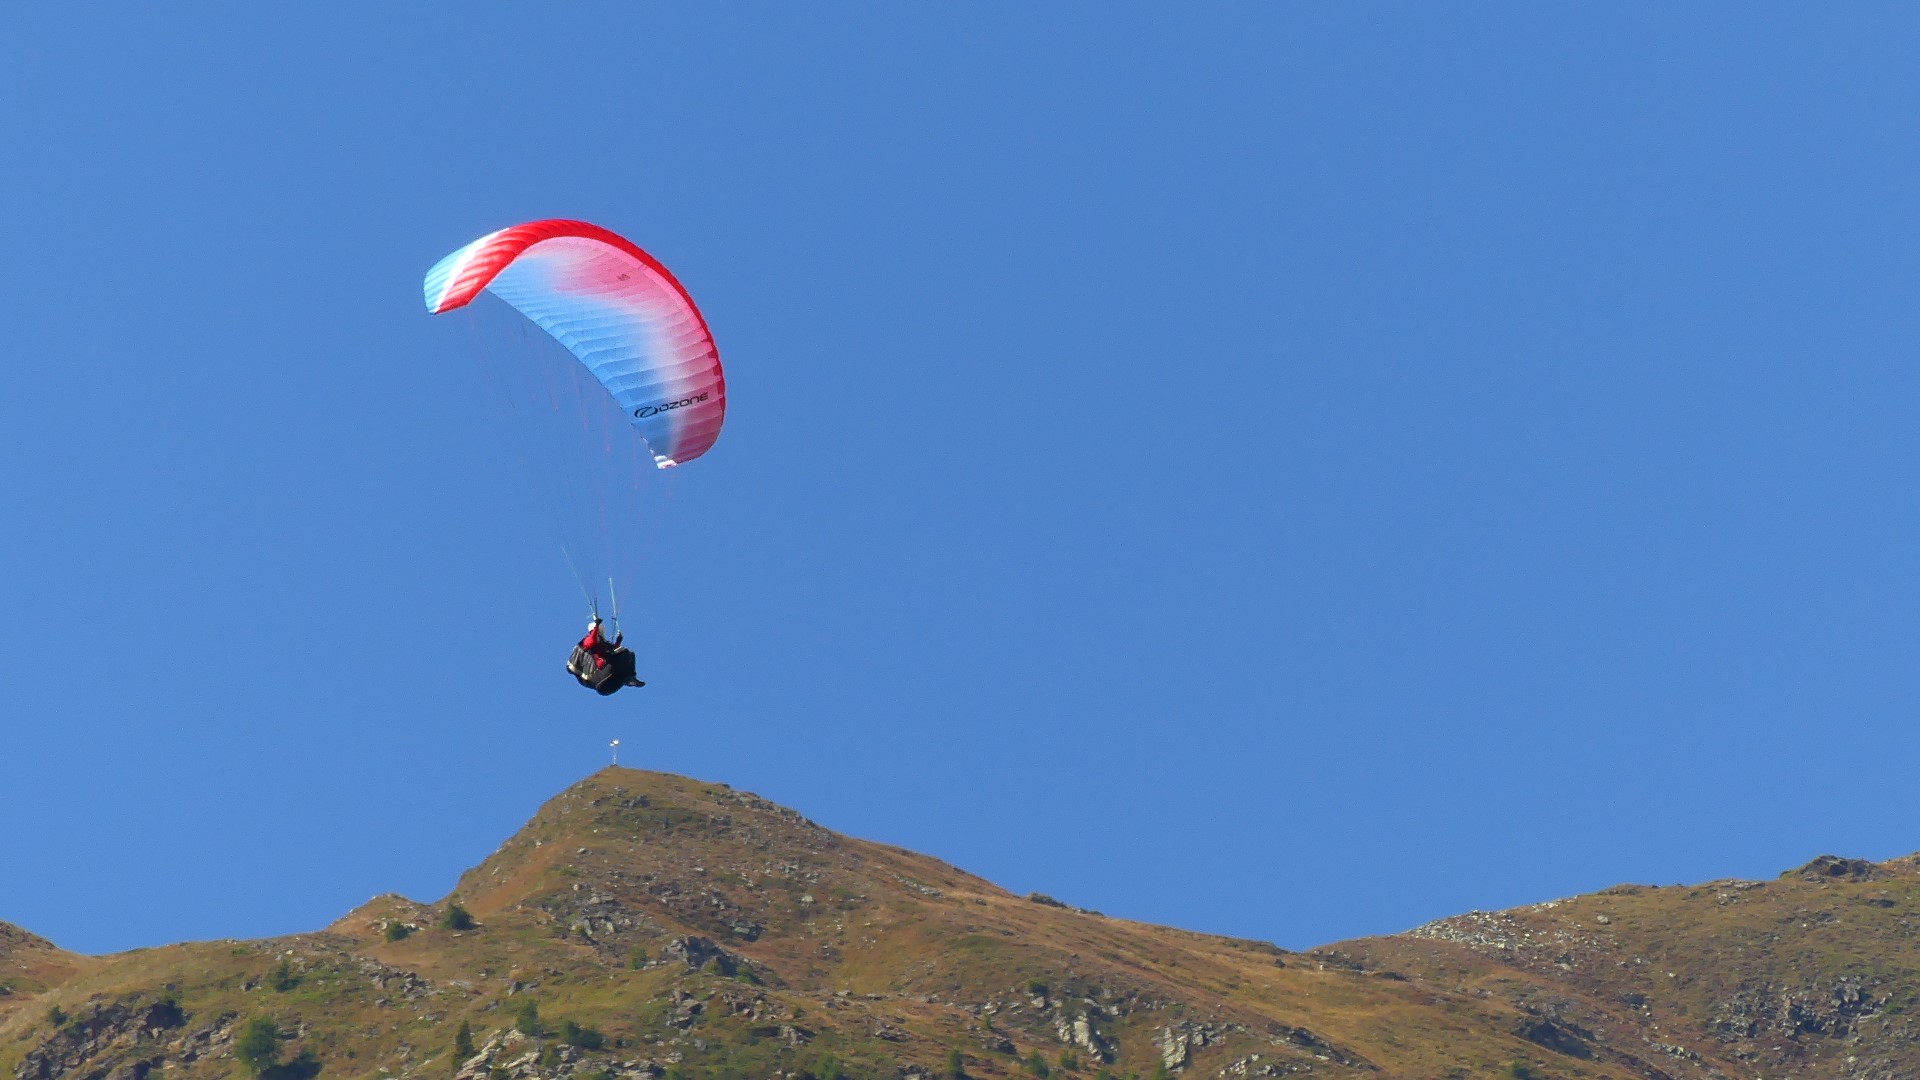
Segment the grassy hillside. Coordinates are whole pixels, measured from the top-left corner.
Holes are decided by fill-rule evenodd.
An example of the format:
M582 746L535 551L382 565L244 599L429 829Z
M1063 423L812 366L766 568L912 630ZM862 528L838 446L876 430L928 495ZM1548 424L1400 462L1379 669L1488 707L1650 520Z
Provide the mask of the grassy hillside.
M1482 995L1523 1008L1569 1047L1604 1056L1611 1048L1639 1046L1656 1053L1659 1070L1673 1077L1721 1076L1907 1078L1920 1076L1920 1029L1914 1009L1920 987L1920 868L1912 858L1877 864L1828 856L1770 882L1722 881L1691 887L1621 886L1596 894L1499 913L1477 913L1445 919L1400 936L1345 944L1328 951L1367 970L1392 970L1439 991Z
M1824 863L1768 886L1729 882L1696 890L1623 889L1517 912L1460 916L1402 935L1308 953L1113 919L1037 896L1019 897L929 857L837 835L784 808L723 785L610 768L565 791L438 903L382 896L318 932L265 941L188 944L100 958L75 958L25 934L0 935L0 1073L24 1080L77 1076L138 1080L236 1075L248 1053L269 1077L886 1077L1134 1076L1645 1077L1903 1075L1909 961L1913 868Z
M28 1006L30 1002L50 987L67 981L90 964L86 959L59 949L47 941L8 924L0 923L0 1020Z

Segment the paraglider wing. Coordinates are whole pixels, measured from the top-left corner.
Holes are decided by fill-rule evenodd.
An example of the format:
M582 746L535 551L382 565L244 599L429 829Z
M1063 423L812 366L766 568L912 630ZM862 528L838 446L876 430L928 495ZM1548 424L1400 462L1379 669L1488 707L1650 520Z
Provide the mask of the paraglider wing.
M606 389L647 442L659 469L682 464L704 454L717 440L725 415L725 380L711 333L689 294L665 267L637 246L610 231L579 221L546 219L491 233L442 259L425 276L425 302L436 315L468 305L483 289L500 297L566 347Z

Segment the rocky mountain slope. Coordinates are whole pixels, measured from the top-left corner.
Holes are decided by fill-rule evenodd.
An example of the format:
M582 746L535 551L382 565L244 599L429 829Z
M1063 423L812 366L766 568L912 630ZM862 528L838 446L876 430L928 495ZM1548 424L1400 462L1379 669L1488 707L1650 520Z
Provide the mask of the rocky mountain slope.
M0 924L0 1078L149 1080L256 1073L280 1080L332 1077L798 1077L1219 1076L1643 1078L1920 1077L1920 1046L1907 1012L1920 981L1920 866L1824 859L1772 883L1724 882L1692 889L1629 886L1516 911L1458 916L1400 935L1303 952L1103 917L1038 895L1019 897L929 857L837 835L786 809L724 785L611 768L567 790L436 904L382 896L318 932L265 941L196 943L87 959Z

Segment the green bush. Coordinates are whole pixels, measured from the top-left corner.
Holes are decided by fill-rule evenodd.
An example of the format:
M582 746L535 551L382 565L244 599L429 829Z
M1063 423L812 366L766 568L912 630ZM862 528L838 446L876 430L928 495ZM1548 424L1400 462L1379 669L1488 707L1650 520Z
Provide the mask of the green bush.
M274 991L282 993L288 992L298 986L300 978L293 970L289 960L282 958L270 977L269 984Z
M967 1075L965 1070L964 1057L959 1049L951 1049L947 1057L947 1065L946 1069L947 1075L952 1080L966 1080Z
M521 1005L516 1014L515 1028L524 1035L531 1037L539 1037L545 1034L536 1001L528 999Z
M280 1033L275 1020L264 1016L251 1019L234 1045L234 1056L252 1075L259 1076L278 1064L280 1052L279 1038Z
M598 1030L580 1025L569 1019L562 1021L559 1034L560 1041L564 1044L585 1050L596 1051L605 1047L604 1035Z
M57 1028L62 1027L68 1022L69 1017L57 1004L49 1008L46 1015L50 1024Z
M413 933L414 927L400 921L394 920L388 922L384 932L385 940L389 942L397 942L405 939Z
M1026 1064L1030 1072L1040 1080L1045 1080L1051 1073L1051 1069L1040 1051L1036 1049L1031 1054Z
M460 1065L475 1056L476 1050L470 1023L464 1019L456 1033L452 1052L454 1059L454 1065L456 1072Z
M464 907L457 903L449 903L448 907L440 921L440 926L444 929L455 931L465 931L474 929L477 924L471 915Z

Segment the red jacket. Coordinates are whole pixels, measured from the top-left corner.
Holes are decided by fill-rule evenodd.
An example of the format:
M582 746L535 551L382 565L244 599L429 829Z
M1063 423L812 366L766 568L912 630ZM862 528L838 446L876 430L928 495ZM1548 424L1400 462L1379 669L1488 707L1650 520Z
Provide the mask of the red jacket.
M596 668L604 668L608 662L607 658L614 647L601 633L600 624L595 623L584 638L580 641L579 646L593 655Z

